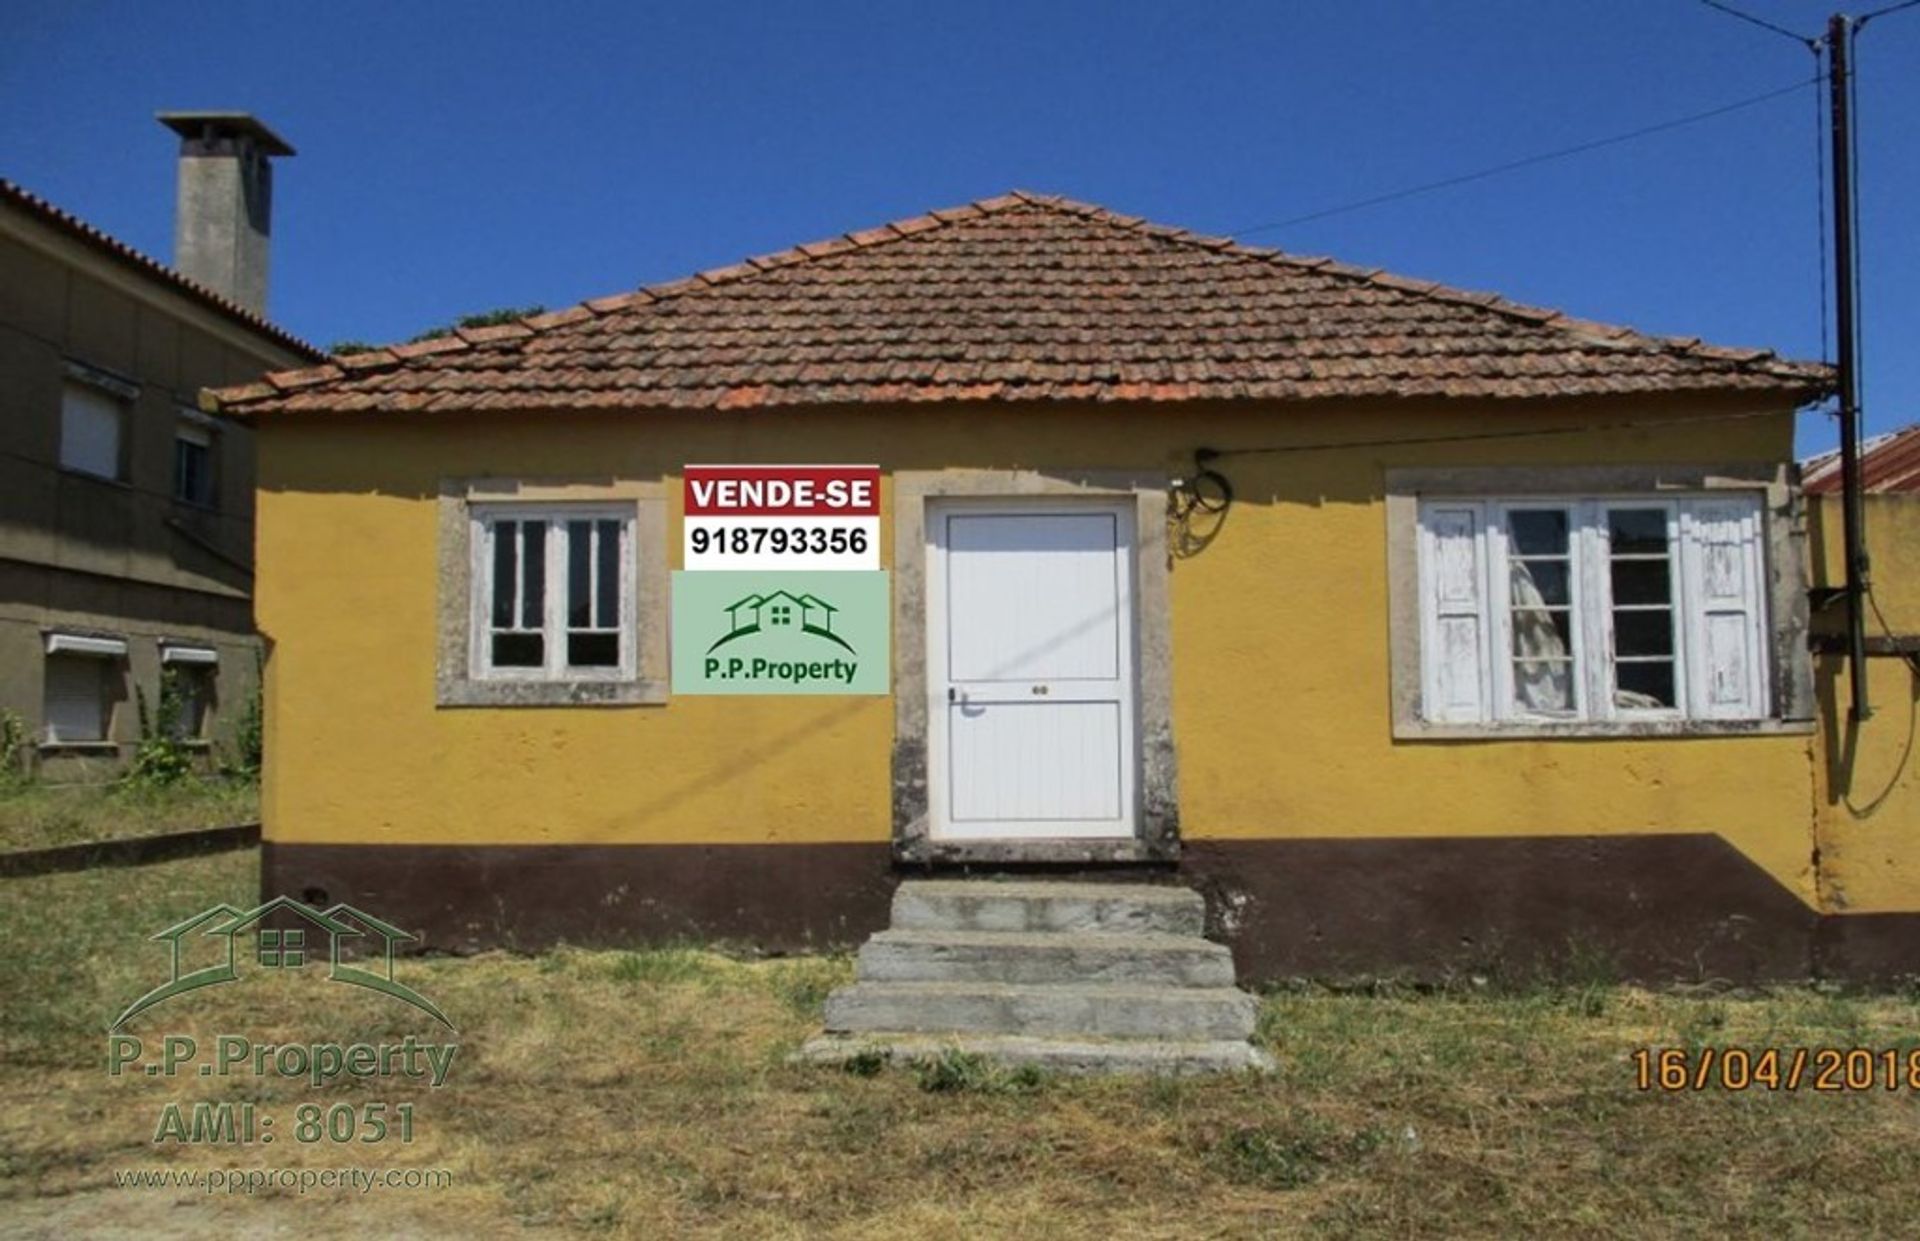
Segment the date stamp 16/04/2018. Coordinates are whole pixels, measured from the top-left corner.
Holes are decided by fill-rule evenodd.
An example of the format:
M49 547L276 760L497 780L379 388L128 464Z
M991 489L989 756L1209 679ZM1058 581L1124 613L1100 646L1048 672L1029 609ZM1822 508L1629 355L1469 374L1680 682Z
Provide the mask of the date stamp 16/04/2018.
M1858 1093L1870 1091L1920 1091L1920 1047L1892 1049L1821 1047L1774 1048L1708 1047L1639 1048L1631 1054L1635 1088L1641 1092L1766 1091L1810 1091L1822 1093Z

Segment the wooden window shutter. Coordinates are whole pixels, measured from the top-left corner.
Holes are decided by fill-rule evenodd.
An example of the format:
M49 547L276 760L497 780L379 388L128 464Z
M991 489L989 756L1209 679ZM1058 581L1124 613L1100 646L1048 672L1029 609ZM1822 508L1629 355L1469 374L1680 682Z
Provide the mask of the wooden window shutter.
M1760 501L1757 496L1730 495L1690 500L1683 509L1680 552L1685 593L1690 717L1702 719L1756 719L1766 716L1766 655Z
M1437 503L1424 507L1421 516L1421 606L1422 612L1423 718L1436 723L1474 723L1491 719L1489 602L1486 587L1485 512L1478 503Z

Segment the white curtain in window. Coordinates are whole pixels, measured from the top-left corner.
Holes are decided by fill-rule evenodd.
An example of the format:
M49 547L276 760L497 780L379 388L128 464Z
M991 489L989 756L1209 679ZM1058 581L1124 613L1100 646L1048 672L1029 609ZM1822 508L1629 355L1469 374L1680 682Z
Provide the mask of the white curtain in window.
M1562 711L1573 708L1570 652L1552 621L1553 613L1546 611L1546 602L1524 561L1510 560L1514 667L1515 704L1529 710Z

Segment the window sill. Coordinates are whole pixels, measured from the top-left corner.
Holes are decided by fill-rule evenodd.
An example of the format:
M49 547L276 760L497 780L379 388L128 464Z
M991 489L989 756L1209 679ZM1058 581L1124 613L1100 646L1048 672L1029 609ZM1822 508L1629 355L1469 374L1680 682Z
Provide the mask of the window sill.
M132 483L122 478L99 475L83 469L65 465L57 465L58 474L66 477L104 485L111 488L129 492L134 490Z
M1395 741L1493 741L1563 739L1630 739L1808 735L1817 731L1818 723L1814 720L1667 720L1551 723L1541 722L1494 724L1433 724L1417 721L1396 721L1392 730Z
M118 756L121 747L116 741L42 741L37 744L37 752L43 756L84 756L88 755L103 756Z
M437 682L436 703L437 707L610 707L664 704L668 699L668 684L664 681L637 680L569 681L497 680L457 679Z

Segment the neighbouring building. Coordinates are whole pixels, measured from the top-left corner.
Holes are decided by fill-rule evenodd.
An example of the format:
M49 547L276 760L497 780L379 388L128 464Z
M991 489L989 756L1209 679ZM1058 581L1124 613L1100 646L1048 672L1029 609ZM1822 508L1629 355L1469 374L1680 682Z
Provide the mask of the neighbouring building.
M1862 488L1865 493L1920 493L1920 424L1916 424L1865 439L1860 446ZM1840 453L1836 448L1802 461L1803 485L1807 495L1839 495L1842 489L1842 473Z
M254 118L237 114L169 113L160 119L181 135L177 267L164 266L17 185L0 180L0 545L0 709L22 722L31 761L50 779L88 779L117 772L139 736L142 703L157 721L162 675L170 673L181 694L176 729L192 744L209 749L229 733L257 686L259 647L252 623L254 466L250 432L198 409L197 392L325 356L264 318L272 158L293 151Z
M1831 388L1826 366L1591 323L1495 297L1192 234L1051 197L1016 194L883 226L551 314L346 358L208 394L206 407L251 423L260 453L258 617L269 644L264 889L324 905L345 900L421 928L429 948L713 937L777 947L851 943L882 925L898 877L928 872L1129 873L1196 883L1246 977L1502 970L1578 958L1636 977L1755 978L1885 973L1920 947L1920 828L1911 778L1896 773L1877 821L1843 809L1871 780L1844 765L1832 658L1810 650L1809 570L1831 562L1805 508L1793 460L1794 412ZM668 575L681 561L684 467L718 463L878 463L882 559L892 574L891 694L880 698L676 696L669 678ZM618 650L575 670L558 653L589 632L585 582L617 583ZM1864 758L1891 765L1889 706ZM1889 607L1920 616L1910 577Z

